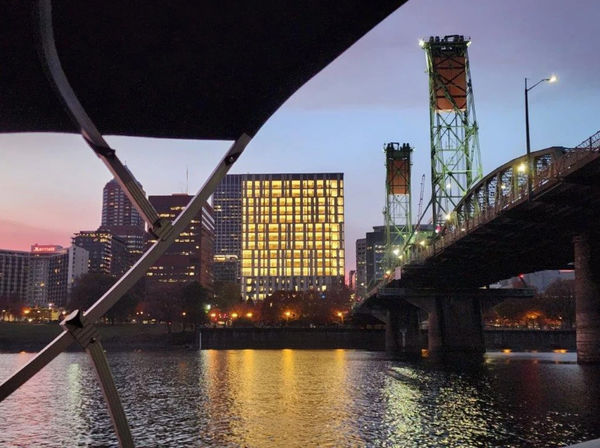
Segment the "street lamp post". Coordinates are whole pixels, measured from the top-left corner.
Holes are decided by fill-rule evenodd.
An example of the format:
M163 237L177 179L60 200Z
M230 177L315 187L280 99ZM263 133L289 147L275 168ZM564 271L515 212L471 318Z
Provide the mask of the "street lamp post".
M546 78L542 79L530 87L528 87L528 80L525 76L525 90L524 88L525 100L526 140L527 162L527 174L528 196L528 200L531 200L532 193L533 173L533 166L531 156L530 142L529 121L528 98L528 92L534 88L538 85L543 82L547 82L552 83L556 82L557 78L554 74L550 78Z

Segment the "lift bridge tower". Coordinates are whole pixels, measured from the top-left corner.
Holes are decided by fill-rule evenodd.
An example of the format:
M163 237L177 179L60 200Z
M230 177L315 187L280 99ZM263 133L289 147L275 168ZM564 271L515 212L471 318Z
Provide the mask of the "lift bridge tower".
M384 264L385 272L389 275L393 272L394 268L402 263L407 241L412 236L411 195L411 156L412 148L406 143L401 145L395 141L384 145L384 149L386 161L386 204L384 212L385 224L385 236L386 240L384 258Z
M430 37L428 41L421 40L419 44L425 50L429 82L432 200L433 225L439 227L452 218L451 213L467 191L482 177L482 172L478 134L469 64L468 51L470 40L458 35L442 37Z

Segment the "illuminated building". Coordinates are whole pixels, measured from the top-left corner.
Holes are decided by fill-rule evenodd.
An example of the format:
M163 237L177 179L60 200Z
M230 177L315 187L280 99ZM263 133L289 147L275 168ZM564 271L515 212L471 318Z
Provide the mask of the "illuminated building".
M344 202L343 173L321 173L317 174L246 174L241 178L242 198L242 230L241 271L242 293L244 299L262 300L275 291L280 290L304 291L325 289L344 285Z
M113 179L106 184L103 190L102 219L102 227L118 237L126 243L127 249L130 255L129 266L133 265L139 258L143 254L145 242L145 223L131 202L121 188L117 181Z
M207 288L211 288L213 283L212 266L214 239L214 220L212 207L206 203L201 211L185 230L176 238L174 242L150 269L147 274L147 278L153 281L171 283L196 281ZM173 220L180 214L191 200L192 196L185 194L174 194L162 196L149 196L149 200L161 217Z
M81 231L73 236L72 240L74 245L81 247L88 251L89 255L88 272L93 273L102 273L119 277L123 275L128 270L130 263L130 256L125 241L113 234L106 228L101 227L97 230L93 231Z

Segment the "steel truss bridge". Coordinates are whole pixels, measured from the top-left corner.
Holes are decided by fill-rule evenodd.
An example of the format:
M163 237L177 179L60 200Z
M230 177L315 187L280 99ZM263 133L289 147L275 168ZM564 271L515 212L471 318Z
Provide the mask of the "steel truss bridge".
M417 287L429 286L460 287L481 287L519 274L541 270L573 267L573 237L582 233L595 233L600 226L600 131L574 148L553 147L531 153L532 163L527 164L527 156L516 158L499 167L485 177L467 192L436 236L413 245L408 252L408 260L401 267L400 279L392 281L390 285ZM533 166L531 188L529 192L527 166ZM376 294L376 288L370 295Z

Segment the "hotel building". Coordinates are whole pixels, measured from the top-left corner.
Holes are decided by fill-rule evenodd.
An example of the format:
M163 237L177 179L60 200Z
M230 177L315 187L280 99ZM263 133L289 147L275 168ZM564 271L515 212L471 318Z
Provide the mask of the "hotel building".
M242 202L241 213L241 279L242 295L244 299L262 300L277 290L293 290L298 291L319 290L344 285L344 196L343 173L320 173L316 174L245 174L241 179Z

